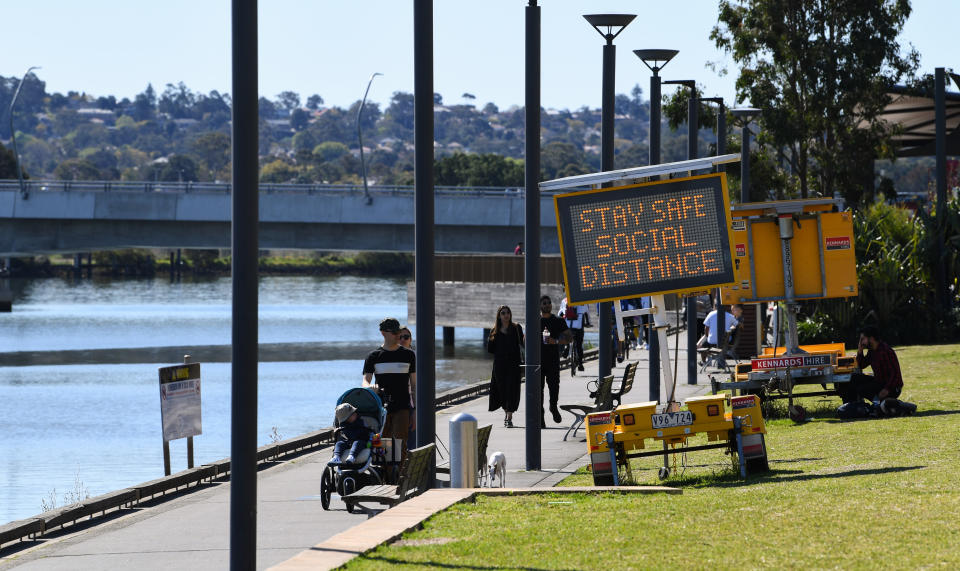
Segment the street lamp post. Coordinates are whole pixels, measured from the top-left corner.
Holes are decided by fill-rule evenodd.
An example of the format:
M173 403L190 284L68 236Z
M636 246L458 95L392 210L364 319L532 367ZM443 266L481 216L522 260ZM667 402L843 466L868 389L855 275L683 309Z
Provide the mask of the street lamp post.
M660 164L660 132L661 110L661 79L658 72L677 54L679 50L665 49L642 49L633 51L652 72L650 84L650 110L649 161L650 165ZM649 399L659 401L660 387L660 359L659 338L653 323L653 319L649 319L648 341L649 357Z
M374 72L369 79L361 104L358 110L356 121L360 154L362 176L364 191L365 204L369 205L372 204L372 198L369 193L368 186L364 155L364 149L362 140L361 117L372 82L376 76L384 75L382 73Z
M614 123L615 101L615 70L616 48L613 41L636 16L631 14L594 14L584 16L590 25L604 38L603 57L601 139L601 171L607 172L614 169ZM611 320L612 322L612 302L601 302L599 306L599 374L601 378L610 374L612 366L613 354Z
M726 153L726 108L722 97L706 97L699 100L718 104L717 115L717 140L716 155L719 156ZM719 287L716 292L715 305L715 309L717 312L717 323L725 325L727 308L721 302ZM727 352L727 336L721 335L719 341L721 363L726 364L725 359ZM723 172L724 165L717 165L717 172Z
M16 140L14 124L14 108L23 84L29 74L36 69L40 69L40 66L32 66L25 72L14 93L9 109L9 116L11 136L17 171L20 190L22 199L27 199L28 195L23 178L21 160Z
M525 281L525 321L530 329L540 322L539 302L540 292L540 164L541 54L541 7L537 5L537 0L529 0L525 10L525 178L525 238L527 249L524 261ZM541 470L541 437L540 422L542 406L542 394L539 382L541 354L540 342L527 342L525 346L525 375L528 380L525 391L526 427L525 431L526 469L532 471Z
M697 332L697 296L688 296L686 300L687 354L687 384L697 384L697 343L698 339ZM662 82L666 84L676 84L685 87L689 90L688 107L688 159L697 159L698 149L699 99L697 97L696 84L694 80L675 80Z
M762 112L756 108L738 108L730 111L741 122L742 128L741 157L741 203L746 203L751 201L750 177L750 136L749 123Z

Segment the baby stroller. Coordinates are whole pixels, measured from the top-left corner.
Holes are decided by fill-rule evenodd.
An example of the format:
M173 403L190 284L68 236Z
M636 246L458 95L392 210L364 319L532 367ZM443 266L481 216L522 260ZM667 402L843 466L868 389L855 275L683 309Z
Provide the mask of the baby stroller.
M367 485L382 484L384 479L383 468L374 462L375 458L372 452L372 447L368 445L362 449L356 458L356 462L351 464L328 464L324 470L321 482L321 504L324 510L328 510L332 493L335 491L341 496L347 495ZM382 431L386 417L386 411L380 399L372 389L357 387L348 390L339 397L336 404L348 403L354 406L365 425L376 435ZM348 504L348 511L353 512L352 508ZM340 423L335 421L337 429ZM338 432L337 438L343 438Z

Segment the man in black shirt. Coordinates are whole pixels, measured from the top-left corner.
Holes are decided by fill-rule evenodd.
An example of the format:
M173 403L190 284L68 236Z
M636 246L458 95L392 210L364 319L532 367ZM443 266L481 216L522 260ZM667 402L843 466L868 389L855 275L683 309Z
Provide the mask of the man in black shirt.
M543 402L544 384L549 388L550 398L550 410L556 423L560 423L562 419L558 407L559 380L560 370L560 359L559 344L569 344L573 336L565 321L553 313L551 300L549 296L545 295L540 298L541 320L540 326L542 343L541 348L541 402ZM542 407L541 428L545 426L545 415Z
M369 387L376 384L387 411L386 421L382 431L382 436L402 439L404 454L407 448L407 441L411 427L411 391L416 391L416 358L415 353L399 344L400 328L399 320L392 318L386 318L380 324L380 330L384 340L383 345L369 354L364 362L362 387Z

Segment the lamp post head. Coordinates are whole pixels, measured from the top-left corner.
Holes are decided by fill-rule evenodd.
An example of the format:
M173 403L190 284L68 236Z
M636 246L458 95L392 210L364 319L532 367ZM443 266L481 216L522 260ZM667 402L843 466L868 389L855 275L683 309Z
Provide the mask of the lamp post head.
M655 75L674 57L679 53L679 50L665 49L640 49L633 51L653 73Z
M748 123L761 114L763 110L756 108L736 108L731 110L731 114L742 122L745 127Z
M593 14L583 16L594 29L606 40L608 44L612 44L614 38L621 33L626 26L635 19L636 15L630 14ZM604 32L603 28L607 29Z
M699 100L703 102L708 102L715 103L723 107L723 98L721 97L703 97Z

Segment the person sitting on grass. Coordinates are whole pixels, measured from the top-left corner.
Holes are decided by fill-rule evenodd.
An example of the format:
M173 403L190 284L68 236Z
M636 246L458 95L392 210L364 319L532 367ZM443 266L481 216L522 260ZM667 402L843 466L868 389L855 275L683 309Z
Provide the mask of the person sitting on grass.
M881 337L879 330L876 326L869 325L861 328L856 359L857 366L860 370L870 366L874 375L867 375L860 372L852 373L849 383L838 383L837 390L844 403L859 402L864 399L878 404L888 398L898 399L903 387L903 382L898 359L894 351Z
M365 425L359 416L355 407L348 403L343 403L337 406L335 414L338 426L336 430L340 433L340 439L336 442L330 464L352 464L357 463L357 458L362 450L370 444L371 429ZM343 459L343 453L349 450L348 455Z

